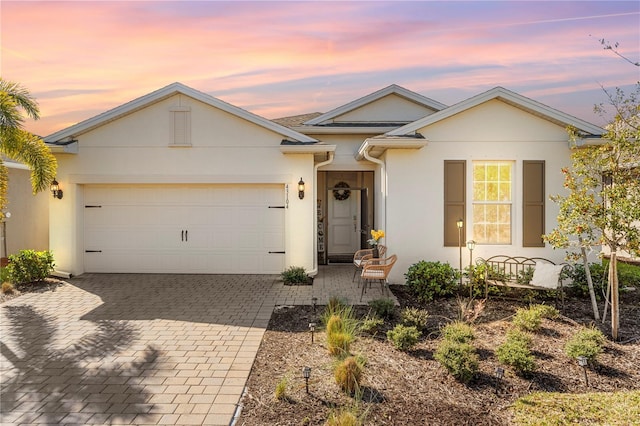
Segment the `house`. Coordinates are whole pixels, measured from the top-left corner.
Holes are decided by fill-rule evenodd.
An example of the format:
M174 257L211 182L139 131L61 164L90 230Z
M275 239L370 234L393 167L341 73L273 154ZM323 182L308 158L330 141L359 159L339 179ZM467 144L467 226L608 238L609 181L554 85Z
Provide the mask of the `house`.
M49 244L59 269L76 275L86 272L237 273L275 274L294 264L315 273L319 264L348 260L358 248L366 247L370 229L385 229L385 243L399 258L390 281L401 283L408 266L420 260L438 260L465 267L471 258L465 241L476 240L473 257L507 253L561 260L565 254L544 244L540 236L555 227L558 208L547 197L562 191L561 167L569 165L570 152L566 127L572 125L586 138L599 138L603 129L498 86L450 107L394 84L329 111L270 121L179 83L175 83L44 138L60 163L57 180L64 198L49 197Z

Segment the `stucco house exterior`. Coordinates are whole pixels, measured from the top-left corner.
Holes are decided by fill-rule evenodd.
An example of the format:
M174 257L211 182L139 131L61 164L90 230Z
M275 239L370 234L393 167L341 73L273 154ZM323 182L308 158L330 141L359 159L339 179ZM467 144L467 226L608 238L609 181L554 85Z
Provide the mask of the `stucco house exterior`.
M400 284L408 267L419 260L438 260L458 267L461 241L465 267L471 258L464 242L477 241L472 257L499 254L538 256L561 260L565 254L544 244L540 236L556 226L557 206L548 200L549 195L562 192L562 167L570 165L567 126L576 127L585 139L600 137L603 129L498 86L450 107L394 84L327 112L268 120L177 82L44 138L60 163L57 178L64 198L49 197L49 248L53 251L58 269L75 275L87 272L221 273L277 274L290 265L303 266L313 275L322 263L348 260L358 248L365 247L371 229L383 229L389 252L399 256L389 281ZM456 223L460 218L464 222L460 232Z

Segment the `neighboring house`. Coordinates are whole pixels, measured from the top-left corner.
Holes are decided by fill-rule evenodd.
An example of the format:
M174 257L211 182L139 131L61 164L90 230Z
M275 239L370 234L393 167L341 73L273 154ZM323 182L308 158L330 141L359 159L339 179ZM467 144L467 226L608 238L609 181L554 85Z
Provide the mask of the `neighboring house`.
M49 222L48 209L50 193L46 191L33 195L29 169L24 165L5 159L4 164L8 169L8 176L7 207L5 213L9 213L5 223L0 229L0 258L5 258L9 255L16 254L19 250L27 248L37 250L46 250L49 246Z
M49 200L49 239L59 269L76 275L85 272L239 273L274 274L291 265L302 266L313 274L321 263L348 260L358 248L365 247L371 229L385 229L385 245L399 258L390 281L400 283L409 265L420 260L438 260L458 266L460 254L458 242L477 241L474 257L501 254L540 256L561 260L565 254L544 245L540 236L555 227L558 209L547 197L563 190L561 168L570 164L567 125L575 126L587 139L604 133L601 128L499 87L449 107L394 84L326 113L267 120L176 82L150 94L44 138L59 161L58 181L65 196ZM466 267L470 254L465 246L462 256ZM298 181L304 181L304 194L299 197ZM465 222L459 235L456 221L460 218Z

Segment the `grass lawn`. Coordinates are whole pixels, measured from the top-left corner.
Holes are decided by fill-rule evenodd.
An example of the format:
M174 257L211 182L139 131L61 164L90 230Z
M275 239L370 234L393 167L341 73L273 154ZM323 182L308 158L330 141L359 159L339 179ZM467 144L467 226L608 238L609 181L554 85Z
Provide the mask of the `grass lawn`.
M517 425L640 425L640 391L629 391L627 392L574 394L535 392L516 401L513 408Z

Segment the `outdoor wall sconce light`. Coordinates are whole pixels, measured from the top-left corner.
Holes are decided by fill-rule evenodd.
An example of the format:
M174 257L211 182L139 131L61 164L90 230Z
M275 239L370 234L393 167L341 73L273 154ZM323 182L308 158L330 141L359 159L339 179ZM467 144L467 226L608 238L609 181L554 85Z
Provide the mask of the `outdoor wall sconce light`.
M584 371L584 374L586 386L589 386L588 382L587 369L588 361L587 357L583 356L579 356L575 359L577 359L578 365L582 367Z
M303 178L301 177L299 182L298 183L298 193L299 199L303 199L304 197L305 186L305 182L301 179Z
M63 198L63 192L59 187L59 183L55 179L51 182L50 189L54 198L61 199Z
M306 366L304 366L302 371L305 382L306 392L308 395L309 391L309 380L311 372L311 368Z

